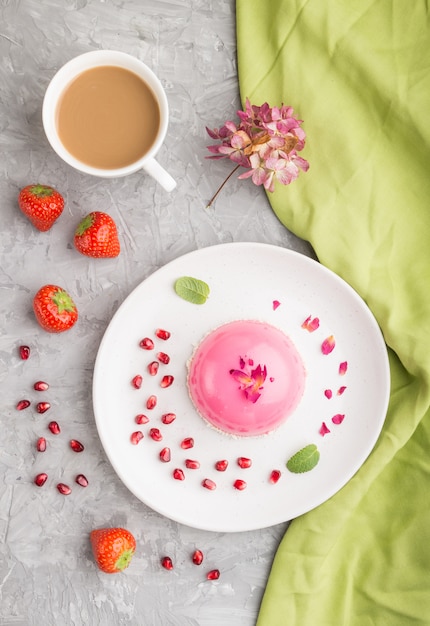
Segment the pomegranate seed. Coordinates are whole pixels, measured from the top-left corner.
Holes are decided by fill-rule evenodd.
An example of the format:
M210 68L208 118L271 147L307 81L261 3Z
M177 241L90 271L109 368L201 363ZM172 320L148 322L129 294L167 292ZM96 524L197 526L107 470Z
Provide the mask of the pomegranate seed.
M159 367L159 363L156 361L152 361L148 366L148 371L151 376L153 376L157 375Z
M164 340L168 340L170 338L171 334L169 331L162 329L158 328L155 332L156 336L160 339Z
M140 431L136 431L132 433L130 438L131 442L133 445L137 445L143 438L144 436L142 432Z
M58 491L63 495L69 495L71 492L72 491L70 487L67 485L63 483L58 483L57 486Z
M151 428L149 432L150 437L155 441L161 441L163 438L162 434L158 428Z
M211 570L207 573L206 578L209 580L215 580L219 579L220 575L220 573L218 569L215 569Z
M25 345L21 345L19 348L19 351L20 357L22 360L26 360L29 358L30 354L30 349L29 347Z
M233 483L234 488L238 490L244 490L247 486L246 482L244 480L238 479Z
M176 418L176 414L172 413L167 413L162 415L161 420L163 424L171 424Z
M171 451L169 447L166 447L162 449L159 454L160 460L164 462L169 462L171 459Z
M43 381L38 381L34 383L34 389L37 391L44 391L48 390L49 386L49 384Z
M69 442L71 448L74 452L79 453L83 451L84 449L84 445L78 441L73 439Z
M273 484L277 483L280 478L281 474L282 473L278 470L273 470L270 475L269 480L269 482Z
M170 361L170 356L167 354L163 352L158 352L157 354L157 358L160 362L164 364L168 364Z
M56 435L60 434L61 430L59 424L55 421L51 421L48 425L49 430L54 434Z
M204 556L203 555L202 551L198 549L196 549L193 554L192 557L192 562L196 565L200 565L203 561Z
M153 395L152 395L148 397L146 404L147 409L150 410L154 409L157 403L157 396Z
M34 479L34 484L40 487L44 485L48 477L49 476L45 473L39 473Z
M75 482L82 487L87 487L89 483L87 478L82 474L78 474L75 479Z
M160 385L162 388L166 388L172 385L174 378L172 375L164 375L160 383Z
M140 341L139 346L143 349L147 350L151 350L154 349L154 343L152 340L152 339L145 337Z
M182 469L176 468L173 472L173 478L177 480L183 481L186 478Z
M199 461L190 459L186 459L185 462L185 466L189 469L198 469L200 468L200 464Z
M31 403L30 402L29 400L22 400L18 402L16 406L16 409L21 411L29 407Z
M204 479L202 482L202 486L210 490L215 490L216 488L216 483L210 479Z
M39 437L38 441L37 439L36 447L37 451L42 452L44 452L46 449L46 439L43 437Z
M226 470L228 466L228 461L226 460L220 460L215 463L215 467L217 471L222 471L222 472Z
M194 445L194 439L190 437L187 437L182 440L181 444L180 444L182 449L189 449L193 447Z
M161 563L162 567L168 570L172 570L173 568L173 563L171 558L167 556L166 556L161 559Z
M39 402L36 407L37 412L40 414L42 414L49 410L51 406L49 402Z
M135 422L140 425L145 424L149 422L149 418L145 415L143 414L137 414L135 418Z
M137 389L141 389L140 388L142 384L142 380L143 380L141 375L137 375L135 376L134 376L131 382L132 386Z
M238 466L244 469L251 467L252 463L251 459L244 457L239 457L237 460Z

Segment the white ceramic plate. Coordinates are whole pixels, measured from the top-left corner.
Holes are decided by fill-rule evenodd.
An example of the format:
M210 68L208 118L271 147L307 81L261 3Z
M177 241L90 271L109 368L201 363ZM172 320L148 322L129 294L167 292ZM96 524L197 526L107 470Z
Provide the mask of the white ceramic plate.
M314 508L335 494L356 473L375 445L385 418L389 396L389 368L386 347L378 325L364 302L350 286L322 265L297 252L265 244L233 243L205 248L185 255L167 264L141 283L126 299L114 316L101 342L95 366L93 389L94 410L99 435L109 460L122 481L138 499L165 516L192 527L214 531L243 531L266 527L292 519ZM294 414L276 431L266 436L233 438L211 429L197 414L186 391L187 361L206 332L222 324L237 319L260 319L281 328L292 340L301 354L307 373L305 394ZM206 304L196 305L179 298L174 291L174 283L180 276L191 276L206 281L212 290ZM298 450L310 443L317 444L321 459L313 471L295 475L286 469L286 462ZM169 365L160 365L158 376L149 376L147 366L161 349L172 357ZM322 353L321 344L331 334L335 339L335 349L328 356ZM301 325L308 316L320 319L319 328L312 333ZM138 344L143 337L155 339L155 351L143 351ZM174 375L174 383L168 388L160 388L160 378L165 374ZM145 435L138 445L131 445L130 434L139 429ZM157 328L167 329L172 335L166 342L154 336ZM171 462L160 461L159 452L164 446L171 449ZM168 412L176 413L176 420L167 426L161 422L161 416ZM136 426L135 415L145 413L151 419L147 425ZM149 436L149 429L155 427L161 431L164 440L157 442ZM238 457L251 458L252 466L246 470L237 466ZM218 472L213 465L220 459L229 460L226 472ZM143 376L142 388L134 389L130 381L137 373ZM153 410L146 410L146 399L153 394L159 399ZM195 446L185 451L180 444L185 437L193 437ZM282 471L277 484L270 483L269 477L273 469ZM198 460L200 469L186 469L185 459ZM185 479L181 481L172 478L175 467L184 470ZM232 486L236 478L246 481L246 489L239 491ZM215 491L204 488L201 481L206 478L217 484ZM345 415L341 424L333 424L332 416ZM347 372L339 375L339 364L347 361ZM321 435L320 430L323 421L331 432ZM326 398L326 390L332 390L332 399Z

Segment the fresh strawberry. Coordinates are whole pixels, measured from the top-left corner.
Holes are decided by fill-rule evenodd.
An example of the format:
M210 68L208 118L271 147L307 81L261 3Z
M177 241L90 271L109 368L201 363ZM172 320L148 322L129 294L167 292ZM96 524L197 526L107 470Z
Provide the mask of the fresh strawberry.
M49 284L42 287L35 295L33 301L33 307L36 318L39 324L47 331L53 333L57 333L65 331L71 328L76 322L78 318L78 312L75 304L70 296L65 290L58 286Z
M93 530L90 534L90 539L94 557L99 568L106 573L116 573L121 571L128 567L136 547L136 542L134 536L127 530L123 528L105 528L103 529Z
M52 187L46 185L36 184L27 186L20 191L18 199L18 203L21 210L38 230L43 231L49 230L57 219L61 214L64 208L64 200L61 194Z
M87 256L94 257L115 257L119 255L120 251L120 244L118 238L117 228L113 219L106 213L96 211L87 215L79 224L76 229L74 237L74 245L79 252Z

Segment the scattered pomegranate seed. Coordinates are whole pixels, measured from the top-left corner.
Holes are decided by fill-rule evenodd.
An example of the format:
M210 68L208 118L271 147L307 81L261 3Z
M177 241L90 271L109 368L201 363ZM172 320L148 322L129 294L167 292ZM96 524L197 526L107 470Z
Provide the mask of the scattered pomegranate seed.
M196 565L200 565L203 561L204 556L202 551L198 549L196 549L193 554L192 557L192 562Z
M218 471L222 471L222 472L226 470L228 466L228 461L226 460L220 460L215 463L215 469Z
M238 465L243 469L250 468L252 464L252 460L246 457L239 457L237 460Z
M152 428L149 430L149 434L151 438L155 441L161 441L163 438L162 434L158 428Z
M39 437L36 443L36 447L37 451L41 452L45 452L46 448L46 439L43 437Z
M140 341L139 346L143 349L147 350L151 350L154 349L154 343L151 338L145 337Z
M172 385L174 378L172 375L164 375L160 383L160 385L162 388L166 388Z
M157 396L153 395L152 395L148 397L146 404L147 409L150 410L154 409L157 403Z
M49 476L45 473L39 473L34 479L34 484L40 487L44 485L48 477Z
M171 451L169 447L165 447L160 451L159 456L161 461L165 462L169 462L171 459Z
M176 414L172 413L167 413L162 415L161 420L163 424L171 424L176 418Z
M143 414L137 414L135 418L135 422L140 425L145 424L149 422L149 418L145 415Z
M202 486L210 490L215 490L216 488L216 484L213 480L209 479L204 479L202 482Z
M131 442L133 445L137 445L143 438L144 436L142 432L140 431L136 431L132 433L130 438Z
M60 434L61 430L59 424L55 421L51 421L48 425L49 430L54 434L56 435Z
M73 439L71 440L70 440L69 444L71 448L74 452L79 453L83 451L84 449L84 445L78 441Z
M238 490L243 490L247 487L247 483L244 480L238 479L233 483L234 488Z
M177 480L183 481L186 478L182 469L176 468L173 472L173 478Z
M161 559L161 563L162 567L168 570L173 570L173 563L171 558L167 556L166 556Z
M220 573L218 569L215 569L211 570L207 573L206 578L209 580L215 580L219 579L220 575Z
M19 348L19 351L20 357L22 360L26 360L29 358L30 354L30 349L29 347L25 345L21 345Z
M181 444L180 444L182 449L189 449L193 447L194 445L194 439L190 437L187 437L182 440Z
M269 478L269 482L273 484L276 484L280 478L281 476L281 471L277 470L273 470L270 475Z
M18 402L16 406L16 409L21 411L29 407L31 403L30 402L29 400L22 400Z
M82 474L78 474L75 479L75 482L82 487L87 487L89 483L87 478Z
M43 381L38 381L34 383L34 389L37 391L44 391L48 390L49 386L49 384Z
M152 361L148 366L148 371L151 376L156 376L158 372L159 367L159 363L156 361Z
M170 338L171 334L169 331L162 329L158 328L155 332L156 336L160 339L164 340L168 340Z
M167 354L163 352L158 352L157 354L157 358L160 362L164 364L168 364L170 361L170 356Z
M51 405L49 402L39 402L36 407L36 409L39 414L43 414L44 413L50 409Z
M137 389L141 389L140 388L142 384L142 380L143 380L141 375L137 375L135 376L134 376L131 382L132 386Z
M185 466L189 469L199 469L200 467L200 462L196 460L188 459L186 459L185 462Z
M70 487L67 485L63 483L58 483L57 486L58 491L63 495L69 495L71 492L72 491Z

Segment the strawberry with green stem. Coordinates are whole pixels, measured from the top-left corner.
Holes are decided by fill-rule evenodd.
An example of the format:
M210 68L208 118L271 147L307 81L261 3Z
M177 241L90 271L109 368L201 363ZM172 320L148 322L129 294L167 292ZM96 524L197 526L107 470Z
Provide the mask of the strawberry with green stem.
M33 299L33 309L37 320L41 327L48 332L55 333L63 332L71 328L76 322L78 318L78 314L77 307L68 293L59 286L49 284L42 287L36 294Z
M81 254L92 257L107 258L112 258L118 256L120 252L120 245L116 225L114 221L108 214L97 211L93 211L81 220L76 229L74 237L74 243L75 247Z
M90 540L94 557L98 567L104 572L109 574L120 572L128 567L135 551L136 547L136 542L134 537L131 532L123 528L104 528L95 530L90 533Z
M19 207L23 213L37 229L43 232L49 230L64 210L64 198L57 190L50 186L39 184L25 186L20 192L18 198L18 203Z

